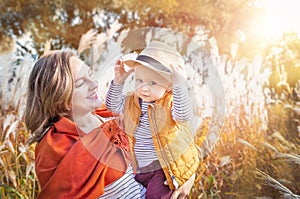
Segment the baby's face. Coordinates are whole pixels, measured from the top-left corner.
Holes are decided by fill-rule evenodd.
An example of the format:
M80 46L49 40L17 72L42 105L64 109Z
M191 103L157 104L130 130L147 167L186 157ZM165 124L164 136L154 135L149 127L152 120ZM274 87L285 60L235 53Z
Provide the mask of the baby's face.
M135 66L135 94L145 102L150 102L155 101L163 97L167 89L171 87L170 83L164 78L154 71L145 67L141 65L137 65L139 66Z

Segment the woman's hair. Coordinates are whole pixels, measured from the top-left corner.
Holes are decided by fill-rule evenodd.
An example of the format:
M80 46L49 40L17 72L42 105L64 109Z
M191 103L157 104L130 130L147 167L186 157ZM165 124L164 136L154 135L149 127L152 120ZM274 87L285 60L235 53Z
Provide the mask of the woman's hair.
M28 86L26 106L24 116L25 124L27 128L34 135L29 139L29 143L37 142L41 140L51 123L63 116L70 118L70 112L72 96L74 85L74 81L69 61L72 56L76 56L75 51L69 50L61 50L57 51L53 51L48 54L41 57L35 64L28 80Z

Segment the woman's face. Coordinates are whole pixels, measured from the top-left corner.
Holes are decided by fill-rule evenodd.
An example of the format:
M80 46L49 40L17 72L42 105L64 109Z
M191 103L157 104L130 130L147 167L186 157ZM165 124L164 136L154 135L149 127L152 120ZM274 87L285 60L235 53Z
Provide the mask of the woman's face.
M95 110L97 108L101 107L102 102L98 95L98 82L94 76L92 71L85 63L75 56L74 56L70 58L70 65L73 75L75 83L73 92L72 105L72 114L76 114L76 116L84 115Z

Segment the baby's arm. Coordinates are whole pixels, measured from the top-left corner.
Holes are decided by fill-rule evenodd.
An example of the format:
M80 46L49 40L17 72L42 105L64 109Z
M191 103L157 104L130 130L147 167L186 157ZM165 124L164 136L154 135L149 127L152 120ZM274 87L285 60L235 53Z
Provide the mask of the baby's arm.
M107 109L113 112L120 113L122 113L123 112L124 104L125 97L120 97L122 96L122 92L126 78L133 72L133 69L129 70L130 71L125 71L124 66L124 64L119 60L118 59L114 67L114 74L115 78L114 79L111 83L107 94L106 101L106 105Z
M192 118L193 114L192 101L190 95L188 91L187 81L187 77L186 72L184 66L176 65L178 66L171 66L173 70L172 72L173 84L172 88L173 98L173 102L172 113L173 119L179 122L184 122L188 121Z
M186 84L182 84L182 85L173 86L173 100L172 115L174 120L181 122L185 122L190 120L191 119L192 119L193 114L192 103L191 98L189 94L187 85Z
M111 112L121 113L123 112L124 104L124 100L126 99L122 96L122 92L124 85L125 84L115 85L112 81L109 87L109 90L108 90L105 103L108 110L113 111Z

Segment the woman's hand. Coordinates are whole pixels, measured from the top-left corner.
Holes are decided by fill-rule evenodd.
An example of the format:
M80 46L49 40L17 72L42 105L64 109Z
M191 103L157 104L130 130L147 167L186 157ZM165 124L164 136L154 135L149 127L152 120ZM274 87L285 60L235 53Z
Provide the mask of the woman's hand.
M97 40L97 30L93 29L90 29L90 30L81 36L78 48L78 50L77 50L79 54L85 50L92 47L92 46Z
M193 174L189 180L185 182L182 186L175 190L173 192L170 199L184 199L189 196L190 191L194 183L195 179L195 174ZM167 184L166 180L165 183L166 184Z
M113 81L114 84L117 85L123 84L127 78L134 70L135 69L130 69L129 71L125 71L124 67L124 63L123 63L119 60L117 60L117 61L114 68L115 76L114 80Z

